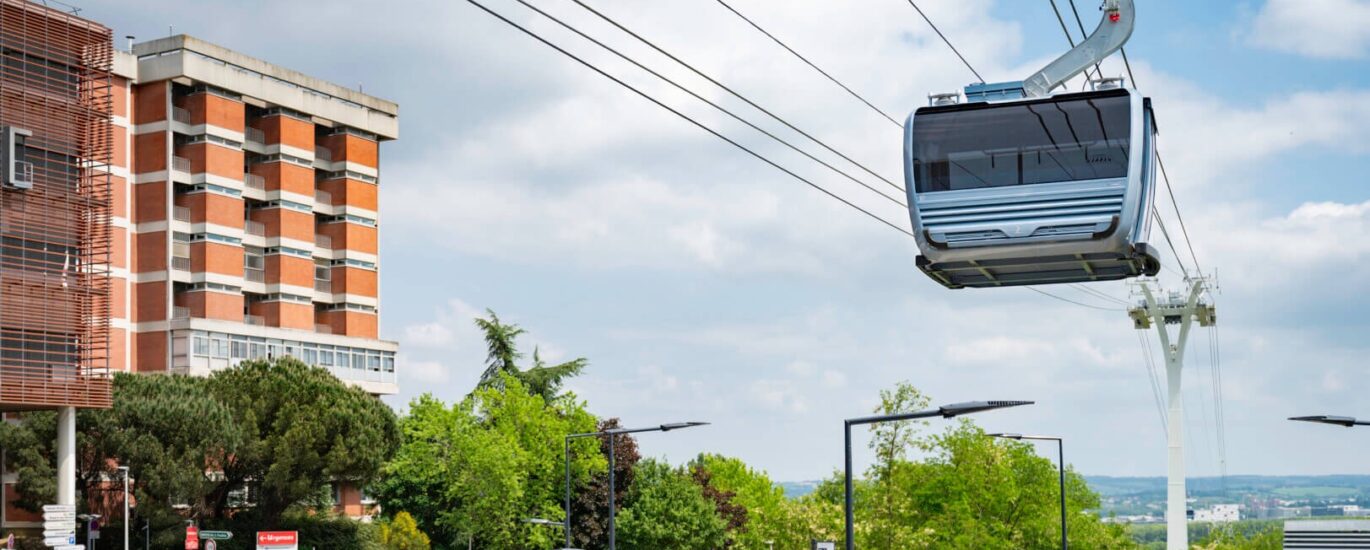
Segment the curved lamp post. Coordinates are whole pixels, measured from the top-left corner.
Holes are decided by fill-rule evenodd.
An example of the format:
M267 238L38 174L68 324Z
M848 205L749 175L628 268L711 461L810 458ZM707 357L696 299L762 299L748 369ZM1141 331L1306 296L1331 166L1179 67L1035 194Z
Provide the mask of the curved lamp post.
M1055 441L1058 447L1059 484L1060 506L1061 538L1061 548L1064 550L1068 549L1067 527L1067 514L1065 480L1065 466L1063 452L1063 440L1059 437L1039 435L1027 435L1012 433L987 434L992 437L1016 440Z

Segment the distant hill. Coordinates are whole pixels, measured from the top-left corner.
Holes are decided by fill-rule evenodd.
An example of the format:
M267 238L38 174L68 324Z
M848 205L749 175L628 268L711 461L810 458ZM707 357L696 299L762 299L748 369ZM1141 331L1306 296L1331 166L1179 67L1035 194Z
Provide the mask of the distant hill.
M1265 494L1290 498L1303 498L1338 495L1343 496L1370 495L1370 475L1281 476L1232 475L1225 478L1211 477L1196 477L1187 479L1187 488L1191 497L1232 495L1237 494ZM1160 476L1146 477L1085 476L1089 486L1103 497L1149 497L1163 499L1166 489L1166 478ZM777 486L781 487L788 498L798 498L813 492L820 481L778 481Z
M1191 497L1228 494L1256 493L1295 497L1304 497L1311 492L1345 493L1349 495L1370 494L1370 475L1283 476L1232 475L1224 478L1214 477L1187 478L1187 488ZM1133 477L1085 476L1090 487L1104 497L1164 495L1166 489L1166 477ZM1340 490L1336 491L1325 491L1329 488Z

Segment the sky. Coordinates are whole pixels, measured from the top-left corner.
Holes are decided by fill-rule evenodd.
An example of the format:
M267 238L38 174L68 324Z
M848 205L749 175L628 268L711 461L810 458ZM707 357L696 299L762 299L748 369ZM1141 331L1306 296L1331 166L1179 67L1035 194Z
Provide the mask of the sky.
M589 369L568 385L597 414L634 426L689 420L713 422L709 427L639 437L644 454L683 462L703 450L737 457L783 481L830 476L842 461L842 419L871 413L882 390L908 380L938 403L985 399L1028 399L1036 405L974 417L987 430L1060 435L1073 467L1092 475L1164 475L1165 440L1139 335L1118 304L1066 286L1048 289L1085 307L1019 289L946 290L917 271L913 241L723 142L494 19L467 2L85 0L83 13L141 41L181 32L400 103L401 138L381 147L381 337L401 342L401 394L386 399L399 409L422 392L453 402L468 394L483 368L485 349L472 320L488 308L529 330L522 345L552 361L588 357ZM1153 99L1160 131L1159 145L1202 272L1217 276L1218 331L1195 330L1184 380L1189 475L1221 473L1209 340L1219 341L1228 473L1239 474L1364 473L1370 434L1283 420L1310 413L1370 416L1367 323L1370 274L1370 3L1365 0L1263 0L1240 2L1138 1L1138 24L1127 49L1138 89ZM583 0L894 182L901 179L901 130L775 45L713 0ZM975 79L905 1L727 0L733 6L897 119L925 103L928 93L954 91ZM987 81L1021 80L1068 47L1048 1L923 0L918 4ZM513 0L480 0L587 60L885 219L907 228L907 213L557 27ZM529 1L789 140L793 134L565 0ZM1189 269L1194 269L1168 197L1156 203ZM1155 231L1151 241L1166 252L1162 284L1179 288L1176 262ZM1134 286L1116 282L1090 284L1090 289L1135 302ZM1078 1L1088 28L1098 20L1095 1ZM1126 74L1117 55L1103 65L1106 75ZM1140 336L1159 354L1154 331Z

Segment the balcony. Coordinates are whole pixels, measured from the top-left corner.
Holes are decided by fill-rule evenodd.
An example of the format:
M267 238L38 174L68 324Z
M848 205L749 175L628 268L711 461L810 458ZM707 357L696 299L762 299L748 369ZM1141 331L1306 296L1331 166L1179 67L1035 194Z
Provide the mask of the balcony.
M259 129L251 127L247 127L245 131L245 140L250 143L261 145L265 144L264 132Z
M260 269L244 267L244 279L249 282L259 283L264 282L264 270Z
M244 175L244 186L250 189L261 190L265 190L265 182L263 176L248 173Z
M315 159L327 162L332 162L332 154L331 150L326 147L316 146L315 151Z
M172 214L175 221L190 222L191 220L191 210L189 207L181 206L174 206Z
M256 326L265 326L265 322L263 316L251 315L244 315L244 324Z
M187 256L172 256L172 269L180 271L191 271L191 259Z
M316 246L320 248L331 249L333 245L331 237L326 235L318 234L315 238L315 242Z
M177 307L173 307L172 314L172 320L189 319L191 316L191 312L189 307L175 306Z
M315 198L316 202L325 205L332 205L332 197L331 193L324 191L320 190L316 190L315 194Z
M262 223L250 220L246 220L244 226L244 231L247 235L256 236L265 236L265 227Z
M172 160L172 166L173 170L190 173L191 169L191 162L188 158L176 156Z
M327 324L315 324L315 332L322 334L333 334L332 326Z
M189 125L191 122L190 112L184 108L176 107L172 107L172 117L173 121Z
M314 283L314 289L319 292L328 293L332 292L331 280L316 279Z

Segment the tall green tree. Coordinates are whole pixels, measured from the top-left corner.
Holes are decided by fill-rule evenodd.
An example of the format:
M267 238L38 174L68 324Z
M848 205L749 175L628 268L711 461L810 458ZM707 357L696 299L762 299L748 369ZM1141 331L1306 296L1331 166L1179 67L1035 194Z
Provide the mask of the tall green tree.
M534 394L541 396L545 402L551 403L559 392L564 381L581 373L589 362L583 357L555 365L548 365L540 356L539 350L535 348L533 354L533 365L525 370L516 363L525 356L517 349L517 338L526 332L516 324L502 322L494 312L487 309L488 318L476 318L475 323L483 331L488 350L486 368L478 382L477 388L495 387L502 388L505 374L520 381Z
M244 436L231 411L213 393L208 379L178 375L148 376L116 373L113 383L113 407L107 410L85 409L78 411L78 487L85 496L98 498L105 491L104 479L119 479L118 464L129 467L139 515L158 523L179 523L180 513L172 505L189 505L192 515L202 516L209 512L205 499L220 485L212 471L241 446ZM55 413L28 413L19 424L0 423L0 446L9 450L7 468L19 474L20 506L34 512L55 501Z
M468 540L481 549L550 548L559 541L562 533L524 521L531 518L563 520L563 446L565 434L593 431L597 421L572 394L564 394L549 404L507 373L499 387L486 387L451 407L427 394L416 399L400 422L402 445L374 488L384 510L409 510L422 530L432 535L435 548L464 548ZM578 438L572 446L573 476L578 483L606 467L595 440Z
M622 548L629 550L688 549L705 549L721 547L724 543L727 523L716 514L716 504L705 497L699 485L693 481L685 468L674 468L660 461L649 459L639 462L635 482L629 494L629 502L618 518L618 540Z
M317 494L320 488L337 481L363 486L373 480L398 447L399 437L395 413L377 398L336 378L328 370L287 357L269 361L249 361L214 374L211 381L213 393L231 409L244 435L243 443L222 462L223 481L213 493L215 515L221 517L226 510L230 490L252 483L258 497L255 509L270 528L288 508Z

